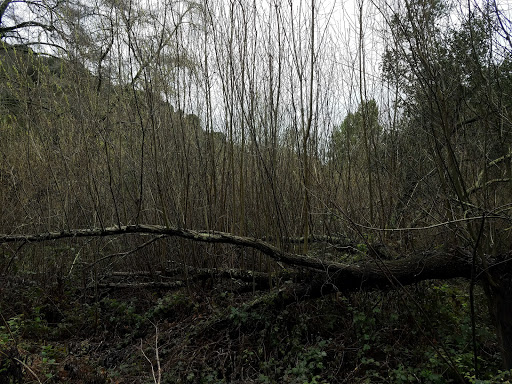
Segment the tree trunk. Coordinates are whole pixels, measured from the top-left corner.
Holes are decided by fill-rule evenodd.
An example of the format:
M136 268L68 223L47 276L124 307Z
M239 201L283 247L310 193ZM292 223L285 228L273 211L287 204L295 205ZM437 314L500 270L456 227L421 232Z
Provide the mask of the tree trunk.
M503 367L506 371L512 369L512 263L511 261L512 251L501 260L495 263L495 266L491 268L489 277L493 281L486 283L485 287L489 303L489 311L495 323L498 342L500 347L503 360Z

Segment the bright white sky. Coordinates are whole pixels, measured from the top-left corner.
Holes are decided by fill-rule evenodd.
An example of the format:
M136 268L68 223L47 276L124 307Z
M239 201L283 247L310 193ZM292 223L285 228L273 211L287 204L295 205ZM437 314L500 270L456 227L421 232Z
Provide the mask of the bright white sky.
M315 75L319 82L317 89L320 95L329 92L328 97L323 98L324 109L329 116L331 127L339 125L348 111L354 111L360 101L360 32L363 31L365 87L368 98L376 98L379 105L389 105L387 98L391 96L381 81L381 60L386 42L384 37L386 28L381 11L389 12L389 7L384 0L316 0L314 5L317 9L315 47L317 54L318 71ZM298 40L292 44L300 46L301 59L306 69L308 61L308 48L311 7L311 0L255 0L255 3L250 0L235 1L231 0L210 0L208 5L217 12L225 12L222 7L231 4L246 3L250 15L251 5L256 3L261 16L258 22L262 29L257 37L259 48L264 50L258 54L262 58L266 57L270 45L277 43L274 36L269 42L265 42L265 31L277 30L275 25L266 25L265 16L273 12L277 4L281 7L285 19L289 23L293 20L296 24L297 33L292 33ZM10 5L16 7L11 14L23 21L27 14L27 8L17 2ZM501 6L508 15L512 15L512 0L503 0ZM141 0L152 8L164 6L163 0ZM226 25L218 25L219 36L224 39L229 32ZM262 77L268 75L267 62L259 62ZM288 77L292 77L294 60L290 57ZM212 67L210 74L216 75L219 70ZM210 46L212 59L216 53L214 48ZM199 58L203 49L196 46ZM388 0L399 5L401 0ZM215 97L219 100L222 98L220 91ZM361 6L363 11L363 17L359 18ZM213 79L212 86L220 84ZM459 12L459 8L455 7L453 12ZM163 13L158 12L159 17L163 17ZM200 98L198 90L196 101ZM219 33L225 29L226 34ZM189 109L184 104L183 109ZM189 41L185 45L191 46ZM218 126L222 119L220 116ZM460 6L459 2L454 3Z

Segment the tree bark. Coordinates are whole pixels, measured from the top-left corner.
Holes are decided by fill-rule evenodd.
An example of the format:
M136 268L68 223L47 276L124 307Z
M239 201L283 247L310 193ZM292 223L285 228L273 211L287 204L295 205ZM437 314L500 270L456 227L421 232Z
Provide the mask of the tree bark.
M484 285L488 299L490 313L495 323L498 342L500 347L503 360L503 368L506 370L512 369L512 264L511 260L512 256L512 251L506 255L498 258L494 265L489 271L491 281L485 281Z

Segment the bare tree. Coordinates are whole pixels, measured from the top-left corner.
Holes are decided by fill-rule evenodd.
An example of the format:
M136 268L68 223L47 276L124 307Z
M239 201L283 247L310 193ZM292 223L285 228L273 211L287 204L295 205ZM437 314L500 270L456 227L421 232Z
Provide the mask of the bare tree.
M299 278L292 288L303 297L315 297L341 290L398 288L410 297L404 286L428 279L467 278L472 296L475 283L484 285L496 323L506 368L512 367L510 256L511 141L510 96L511 90L510 23L495 3L482 8L472 3L458 11L439 1L358 2L353 10L314 1L232 1L122 2L106 0L92 4L27 2L35 18L22 22L12 8L24 2L2 1L0 8L0 35L4 41L29 41L24 29L60 33L53 42L65 47L52 58L17 52L13 60L0 57L5 81L0 84L2 109L0 137L0 239L2 246L53 241L80 243L81 252L63 251L58 270L75 272L79 257L95 267L96 274L139 268L153 270L173 261L192 268L246 269L269 274L269 280L287 264ZM338 251L356 248L358 244L366 249L360 262L342 263ZM44 268L37 255L25 268ZM13 271L14 258L1 267L5 274ZM37 68L37 76L21 67L28 62ZM336 15L345 13L347 26L337 24ZM459 23L454 28L449 22L454 16ZM52 42L50 34L43 41Z

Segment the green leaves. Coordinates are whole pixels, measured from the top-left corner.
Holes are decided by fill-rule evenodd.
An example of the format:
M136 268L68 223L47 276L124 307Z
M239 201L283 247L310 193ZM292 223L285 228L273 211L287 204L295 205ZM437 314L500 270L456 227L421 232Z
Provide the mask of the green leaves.
M375 100L371 99L360 104L355 113L349 112L339 128L333 132L331 142L331 159L344 162L350 160L354 157L362 156L362 152L363 135L364 129L363 124L365 124L368 136L375 137L379 135L382 131L382 127L379 123L379 114L378 107Z

